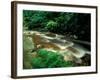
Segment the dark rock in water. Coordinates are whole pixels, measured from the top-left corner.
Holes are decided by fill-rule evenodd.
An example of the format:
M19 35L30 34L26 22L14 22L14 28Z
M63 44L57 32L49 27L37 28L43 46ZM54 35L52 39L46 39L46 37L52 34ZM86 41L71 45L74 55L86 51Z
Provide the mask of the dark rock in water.
M86 54L81 58L79 59L83 62L79 63L75 63L75 66L90 66L91 64L91 58L90 54Z
M56 37L56 34L49 32L44 35L51 37Z
M76 54L79 54L79 51L76 49L72 47L68 47L67 49Z
M91 55L89 54L85 54L84 57L80 58L82 59L82 64L80 65L85 66L90 66L91 64Z

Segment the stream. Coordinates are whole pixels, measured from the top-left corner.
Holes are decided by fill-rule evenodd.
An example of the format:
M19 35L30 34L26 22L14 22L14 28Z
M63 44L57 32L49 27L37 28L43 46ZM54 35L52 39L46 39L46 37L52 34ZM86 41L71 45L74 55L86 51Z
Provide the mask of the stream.
M44 49L56 52L58 52L62 55L64 56L64 60L67 61L75 61L76 63L80 63L84 62L84 58L87 62L88 59L90 62L90 54L91 56L90 47L90 43L84 41L74 40L67 39L64 35L60 35L53 33L49 32L45 32L31 31L24 31L24 35L31 38L31 40L34 44L36 49L37 47L37 49L40 48L44 48ZM85 57L86 55L86 59Z

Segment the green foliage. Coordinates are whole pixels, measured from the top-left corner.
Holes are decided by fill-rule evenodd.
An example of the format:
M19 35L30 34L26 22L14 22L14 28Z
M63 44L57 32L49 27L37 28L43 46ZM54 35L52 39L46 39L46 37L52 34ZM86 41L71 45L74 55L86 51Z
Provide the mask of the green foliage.
M28 27L29 30L32 30L34 28L41 27L44 23L46 19L45 18L45 12L38 11L24 10L23 12L23 16L24 22L23 23L24 27Z
M38 57L33 58L32 61L32 67L35 68L51 68L64 67L69 67L74 66L73 62L69 61L65 62L67 61L64 61L63 57L57 53L51 51L43 50L45 49L41 49L37 51L37 53Z
M49 21L48 21L45 28L51 31L54 30L58 29L57 28L57 22L55 22L51 20Z

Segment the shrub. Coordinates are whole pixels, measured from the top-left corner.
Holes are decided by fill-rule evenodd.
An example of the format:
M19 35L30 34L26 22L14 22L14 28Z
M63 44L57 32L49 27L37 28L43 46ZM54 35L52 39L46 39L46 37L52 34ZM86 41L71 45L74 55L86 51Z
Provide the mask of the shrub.
M73 63L74 62L69 61L65 62L67 61L64 61L63 56L62 56L57 53L51 51L43 50L45 49L41 49L37 51L37 53L38 57L33 58L32 61L32 67L35 68L51 68L64 67L69 67L74 66Z
M54 30L58 29L57 28L57 22L56 22L52 20L48 21L45 28L51 31Z

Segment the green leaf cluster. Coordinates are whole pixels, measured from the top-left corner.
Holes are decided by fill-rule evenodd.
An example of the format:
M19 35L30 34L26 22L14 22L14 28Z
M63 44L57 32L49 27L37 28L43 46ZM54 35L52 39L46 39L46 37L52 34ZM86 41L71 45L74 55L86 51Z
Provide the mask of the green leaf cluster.
M54 21L50 20L51 21L48 21L45 28L51 31L54 30L58 29L57 28L58 23Z
M64 67L69 67L74 66L74 63L70 61L64 61L63 56L59 55L59 53L51 52L53 51L48 51L44 49L41 49L37 51L37 53L38 57L33 58L32 61L32 67L35 68L51 68Z

